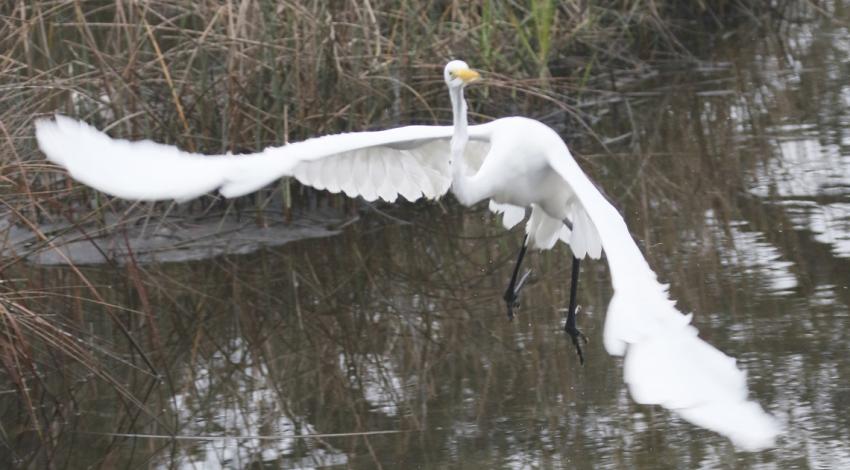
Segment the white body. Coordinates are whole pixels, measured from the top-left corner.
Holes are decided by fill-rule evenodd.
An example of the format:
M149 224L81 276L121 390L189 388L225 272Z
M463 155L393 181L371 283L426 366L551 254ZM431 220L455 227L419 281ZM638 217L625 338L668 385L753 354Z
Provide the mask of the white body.
M489 197L500 204L509 204L521 207L530 207L534 204L540 207L552 218L562 220L568 218L567 208L575 196L571 188L559 174L549 166L549 158L572 158L562 139L549 127L537 121L521 117L511 117L497 120L485 125L476 126L470 132L473 139L489 141L493 150L470 179L479 187L482 198Z
M691 422L724 434L742 449L755 450L771 446L780 429L775 420L747 397L746 377L732 359L699 338L690 318L677 310L634 242L622 217L584 174L557 133L538 121L514 116L475 126L467 126L462 88L471 74L463 63L453 62L446 67L446 81L449 86L454 115L454 126L411 126L381 131L332 135L267 149L252 155L201 156L156 143L115 140L85 124L58 115L55 121L38 120L36 133L40 147L51 160L67 168L74 178L112 195L135 200L186 199L217 189L228 198L252 192L284 176L294 176L304 184L370 200L381 199L392 202L400 195L409 200L440 197L451 189L460 202L468 206L490 198L490 209L504 215L503 224L509 228L525 218L527 207L532 210L526 226L530 246L546 250L560 239L569 244L575 256L598 258L605 249L615 291L605 321L604 344L610 354L625 356L624 377L636 402L665 406ZM562 221L570 221L572 232Z

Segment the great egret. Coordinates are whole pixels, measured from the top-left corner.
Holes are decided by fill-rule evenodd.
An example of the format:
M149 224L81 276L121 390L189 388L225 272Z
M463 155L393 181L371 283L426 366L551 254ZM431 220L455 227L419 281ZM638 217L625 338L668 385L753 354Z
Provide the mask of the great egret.
M382 199L391 202L400 195L409 200L440 197L450 189L462 204L469 206L489 198L490 209L503 215L503 226L510 228L525 218L527 208L531 209L524 242L505 297L510 311L523 281L516 279L526 248L549 249L559 240L569 244L574 256L570 308L566 328L579 348L581 335L575 326L575 291L579 261L587 256L598 259L605 250L615 292L607 310L603 338L608 353L624 357L624 376L635 402L662 405L693 423L724 434L742 449L755 450L771 446L781 429L774 418L747 397L746 377L732 359L699 338L689 316L678 311L632 238L622 217L584 174L557 133L541 122L521 117L510 117L468 127L464 87L480 77L462 61L451 61L443 70L453 109L453 126L410 126L380 131L330 135L263 150L257 154L205 156L149 141L134 142L116 140L83 123L62 116L36 122L37 143L50 160L65 167L74 178L111 195L134 200L189 199L217 189L227 198L253 192L283 176L294 176L303 184L368 200Z

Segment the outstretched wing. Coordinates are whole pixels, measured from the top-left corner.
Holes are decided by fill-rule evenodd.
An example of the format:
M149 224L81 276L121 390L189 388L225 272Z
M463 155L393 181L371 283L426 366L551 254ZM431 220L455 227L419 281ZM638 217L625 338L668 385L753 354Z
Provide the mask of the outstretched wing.
M624 356L624 376L633 397L639 403L660 405L672 410L693 423L728 436L737 445L750 451L771 446L780 430L778 423L757 404L747 399L746 373L737 368L735 361L698 337L696 328L690 325L691 316L682 314L668 296L666 286L660 284L631 236L623 218L586 176L567 150L567 156L550 157L550 164L566 181L598 233L610 268L614 289L614 295L607 312L603 343L610 354Z
M189 199L217 189L226 197L240 196L256 190L284 176L294 176L302 183L333 192L344 192L350 197L361 196L368 200L382 199L392 202L400 195L411 201L421 197L435 198L445 194L451 184L449 141L453 130L451 126L410 126L381 131L328 135L278 147L270 147L256 154L208 156L181 151L177 147L146 141L130 141L112 138L85 123L57 115L55 119L36 121L36 136L40 147L50 160L66 168L75 179L106 193L126 199L139 200Z

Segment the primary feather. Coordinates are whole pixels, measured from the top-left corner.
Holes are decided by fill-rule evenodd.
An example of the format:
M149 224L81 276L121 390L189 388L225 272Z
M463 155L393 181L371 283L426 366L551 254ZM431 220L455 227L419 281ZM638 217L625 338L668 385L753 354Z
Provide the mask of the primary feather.
M596 188L572 158L563 158L563 152L569 153L565 145L559 155L550 157L550 164L574 191L586 215L595 227L608 261L614 288L614 295L608 307L603 335L605 348L612 355L624 356L624 376L632 396L638 403L659 405L672 410L690 422L726 435L738 446L747 450L758 450L771 446L781 430L776 420L747 398L746 374L738 368L735 361L698 337L696 328L690 324L691 315L684 315L675 308L675 302L669 299L666 287L659 282L631 236L621 215Z

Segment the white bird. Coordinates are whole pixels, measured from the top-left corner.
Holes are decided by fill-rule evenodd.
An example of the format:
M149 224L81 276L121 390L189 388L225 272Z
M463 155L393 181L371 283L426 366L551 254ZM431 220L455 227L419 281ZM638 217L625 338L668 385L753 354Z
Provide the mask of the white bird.
M304 184L353 197L392 202L400 195L412 202L422 197L434 199L450 190L467 207L489 198L490 210L503 214L503 225L510 229L532 211L526 225L526 238L505 296L510 316L524 279L517 282L517 273L526 248L550 249L559 239L569 245L573 254L573 282L566 328L581 355L581 334L575 326L575 292L580 258L599 258L605 251L615 291L607 310L603 338L608 353L624 357L624 376L634 400L641 404L659 404L693 423L728 436L740 449L757 450L772 446L781 429L775 419L747 397L746 377L734 360L699 338L690 316L679 312L638 248L619 212L609 203L580 168L558 133L542 123L522 117L510 117L468 127L464 87L480 77L462 61L451 61L443 70L453 109L453 126L410 126L380 131L330 135L263 150L256 154L207 156L184 152L175 147L147 141L135 142L114 139L85 124L62 116L36 122L37 143L50 160L66 168L74 178L111 195L134 200L189 199L216 189L227 198L248 194L284 176L293 176Z

